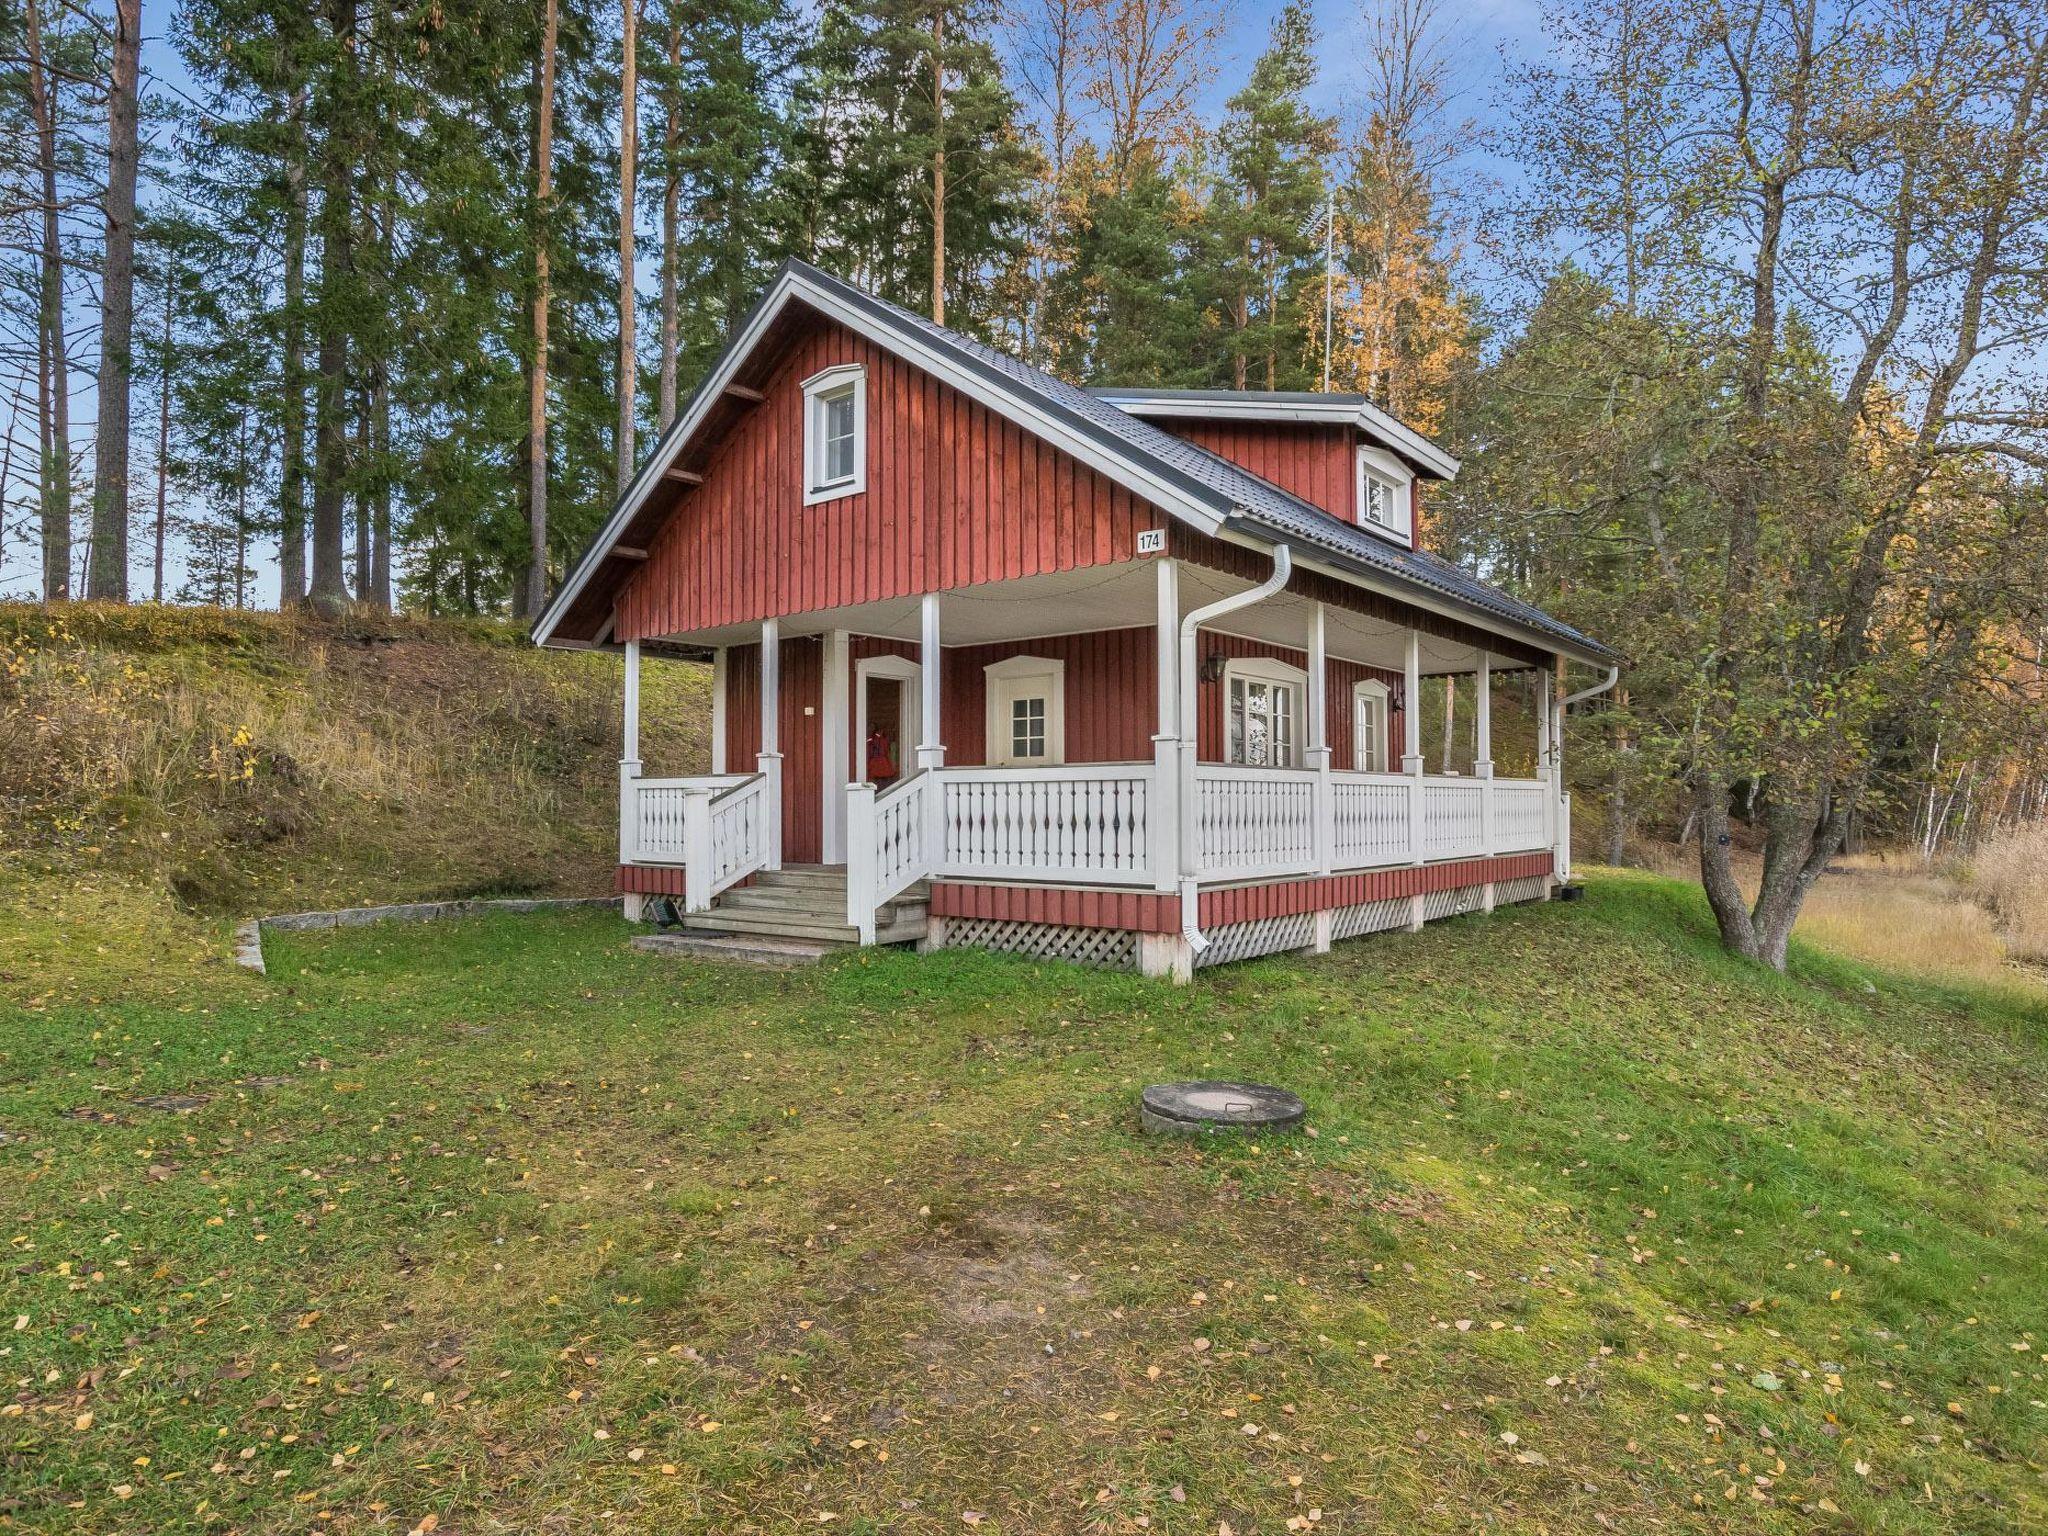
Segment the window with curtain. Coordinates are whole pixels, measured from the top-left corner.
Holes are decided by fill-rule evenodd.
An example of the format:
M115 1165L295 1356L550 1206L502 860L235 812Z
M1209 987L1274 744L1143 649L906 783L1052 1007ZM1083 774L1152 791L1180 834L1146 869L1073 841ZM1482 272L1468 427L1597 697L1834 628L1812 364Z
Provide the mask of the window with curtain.
M1277 661L1251 658L1227 662L1224 680L1226 717L1225 758L1232 764L1265 767L1297 767L1302 759L1303 696L1306 678L1300 670Z

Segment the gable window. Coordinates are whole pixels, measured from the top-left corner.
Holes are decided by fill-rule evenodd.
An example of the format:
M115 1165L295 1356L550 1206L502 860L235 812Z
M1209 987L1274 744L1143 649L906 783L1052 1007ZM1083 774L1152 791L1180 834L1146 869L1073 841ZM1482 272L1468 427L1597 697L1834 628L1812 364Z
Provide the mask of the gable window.
M1224 671L1225 727L1225 758L1229 763L1248 766L1294 767L1300 764L1302 704L1306 673L1285 663L1264 658L1237 658L1226 663Z
M1404 546L1412 543L1412 477L1391 454L1371 448L1359 448L1358 455L1357 519L1359 524Z
M1049 766L1064 763L1064 662L1047 658L1022 655L985 667L987 718L986 758L991 766Z
M827 369L804 382L806 506L859 492L865 489L866 424L865 417L865 368L856 364Z
M1353 691L1353 765L1357 772L1389 772L1389 689L1385 683L1373 679L1357 682Z

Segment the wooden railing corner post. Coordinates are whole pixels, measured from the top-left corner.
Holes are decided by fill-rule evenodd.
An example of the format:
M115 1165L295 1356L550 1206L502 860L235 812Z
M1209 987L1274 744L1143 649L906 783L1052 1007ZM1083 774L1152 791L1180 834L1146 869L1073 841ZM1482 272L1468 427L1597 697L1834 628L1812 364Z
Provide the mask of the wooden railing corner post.
M685 910L693 912L707 909L711 903L713 878L712 859L711 810L713 791L695 786L684 789L682 838L684 860Z
M1181 872L1180 819L1189 812L1182 802L1182 785L1178 736L1159 734L1152 737L1154 752L1149 798L1146 852L1153 890L1164 893L1178 891Z
M762 868L778 871L782 866L782 811L783 801L782 754L778 751L764 751L757 756L757 766L765 781L766 813L766 852Z
M861 781L846 786L846 880L847 922L858 931L859 943L865 946L874 943L876 903L874 899L876 850L875 785Z
M1335 793L1332 772L1332 751L1326 746L1308 751L1309 765L1316 775L1313 794L1312 850L1317 874L1328 875L1333 871L1335 852Z
M626 759L619 763L619 863L623 866L631 865L637 861L639 809L637 784L642 766L638 760Z

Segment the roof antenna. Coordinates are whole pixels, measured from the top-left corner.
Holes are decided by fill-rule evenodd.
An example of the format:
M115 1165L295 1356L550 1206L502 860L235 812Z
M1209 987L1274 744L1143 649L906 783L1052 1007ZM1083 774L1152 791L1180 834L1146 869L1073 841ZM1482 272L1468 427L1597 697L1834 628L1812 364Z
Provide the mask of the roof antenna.
M1323 236L1325 249L1325 323L1322 392L1331 393L1332 377L1334 231L1334 189L1326 187L1324 203L1320 209L1305 217L1298 230L1301 234L1310 238L1319 233Z

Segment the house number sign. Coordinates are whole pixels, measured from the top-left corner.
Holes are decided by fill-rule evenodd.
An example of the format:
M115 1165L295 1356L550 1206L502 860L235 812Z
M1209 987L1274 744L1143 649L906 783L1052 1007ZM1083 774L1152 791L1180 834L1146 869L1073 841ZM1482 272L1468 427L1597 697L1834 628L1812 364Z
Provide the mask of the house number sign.
M1138 531L1136 538L1136 551L1139 556L1162 554L1166 548L1166 530L1162 528Z

